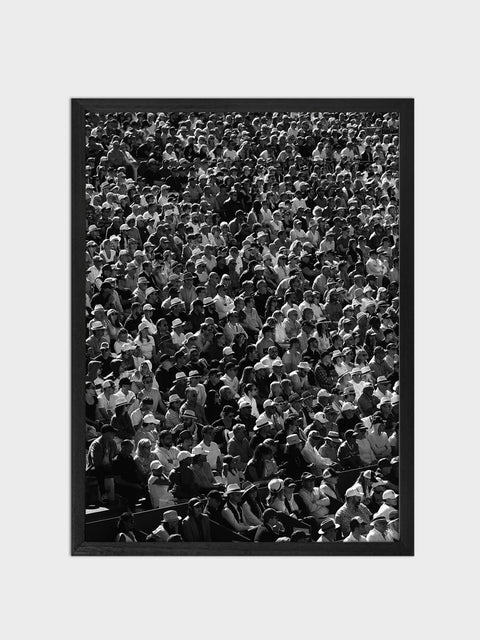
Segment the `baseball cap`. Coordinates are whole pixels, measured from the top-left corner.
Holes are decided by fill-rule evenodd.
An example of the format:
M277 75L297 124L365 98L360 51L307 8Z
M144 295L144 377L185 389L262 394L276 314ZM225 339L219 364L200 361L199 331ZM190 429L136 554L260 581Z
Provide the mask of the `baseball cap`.
M385 491L384 491L382 495L382 499L385 500L389 499L390 500L394 500L398 498L400 496L392 490L390 489Z

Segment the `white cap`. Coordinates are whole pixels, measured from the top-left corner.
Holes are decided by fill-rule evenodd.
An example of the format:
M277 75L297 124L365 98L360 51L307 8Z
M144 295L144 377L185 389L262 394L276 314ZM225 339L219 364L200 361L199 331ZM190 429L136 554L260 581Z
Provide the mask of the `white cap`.
M394 491L390 489L383 492L382 497L383 500L388 500L386 499L393 500L397 499L399 494L395 493Z
M260 362L259 362L254 365L254 371L257 371L262 370L267 368L267 367L264 363Z
M364 494L354 487L350 487L345 493L345 498L354 497L358 497L362 498Z
M234 353L232 348L228 346L226 347L224 347L222 352L224 356L227 355L233 355Z
M142 421L148 424L158 424L161 422L155 418L153 414L149 413L150 414L145 415Z
M178 462L180 462L185 459L192 458L192 454L187 451L180 451L180 452L177 457Z

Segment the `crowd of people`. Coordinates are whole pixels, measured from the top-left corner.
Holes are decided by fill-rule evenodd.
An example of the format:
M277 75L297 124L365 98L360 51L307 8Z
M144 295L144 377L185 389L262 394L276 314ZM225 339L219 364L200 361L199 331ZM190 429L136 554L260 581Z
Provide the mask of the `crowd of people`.
M117 541L210 541L212 522L254 542L381 542L399 540L398 483L399 423L399 124L396 113L130 113L86 114L86 365L86 476L96 504L126 509L118 521ZM135 511L162 508L162 523L147 534L135 529ZM352 484L339 490L341 474L354 471ZM188 502L188 514L181 519L175 507Z

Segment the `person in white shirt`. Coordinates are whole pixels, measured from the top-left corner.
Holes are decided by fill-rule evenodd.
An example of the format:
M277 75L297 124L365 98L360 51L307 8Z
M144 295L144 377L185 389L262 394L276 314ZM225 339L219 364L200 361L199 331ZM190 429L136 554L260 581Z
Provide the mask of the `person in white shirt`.
M147 303L143 305L143 310L144 314L141 320L143 324L147 325L150 335L155 335L157 332L157 328L155 324L152 320L153 312L154 312L154 308L151 304ZM147 291L146 294L147 296Z
M171 470L179 466L177 458L179 453L179 449L173 445L173 441L172 434L164 429L159 435L159 441L153 452L159 460L164 468L164 472L167 477Z
M388 542L385 535L387 530L388 524L387 520L385 516L376 514L373 518L371 524L371 531L367 534L366 539L367 542Z
M148 488L151 502L154 509L167 507L175 505L175 499L168 489L169 481L164 472L164 468L159 460L153 460L150 465L150 475L148 479Z
M385 536L387 541L390 542L398 541L400 539L399 526L399 511L395 510L390 512L388 518L388 527Z
M364 466L369 466L375 463L377 459L374 453L371 445L369 441L366 436L367 428L363 423L358 423L355 429L354 434L356 438L356 443L358 447L360 459Z
M239 386L239 382L238 378L236 374L238 370L237 364L230 362L225 364L225 374L222 376L220 378L224 385L228 386L234 394L235 398L239 398L238 390Z
M357 401L361 395L364 387L366 383L362 378L362 371L360 367L355 367L351 372L351 378L350 385L353 386L355 393L355 401Z
M217 294L214 298L215 306L219 319L222 320L226 317L229 312L233 311L235 304L233 300L228 296L226 294L224 285L218 284L216 288Z
M392 490L387 488L382 495L383 503L378 510L377 513L378 516L383 516L389 520L391 513L397 511L397 502L399 495Z
M381 401L385 398L387 400L391 400L392 392L388 388L390 384L385 376L379 376L376 380L376 384L377 386L373 394Z
M214 429L214 427L210 425L203 426L202 434L203 438L196 447L202 449L206 455L206 460L213 471L218 471L220 474L222 467L222 457L220 449L217 443L212 440Z
M350 534L342 541L346 543L355 542L367 542L366 537L361 534L362 528L365 522L358 516L351 519L350 524Z
M186 340L186 337L183 331L184 324L181 319L177 318L172 321L172 330L170 334L174 346L179 347L183 346Z
M317 431L313 430L309 432L308 438L301 452L303 457L308 464L314 465L316 473L321 474L322 471L332 464L332 460L322 457L317 448L322 439L320 433Z

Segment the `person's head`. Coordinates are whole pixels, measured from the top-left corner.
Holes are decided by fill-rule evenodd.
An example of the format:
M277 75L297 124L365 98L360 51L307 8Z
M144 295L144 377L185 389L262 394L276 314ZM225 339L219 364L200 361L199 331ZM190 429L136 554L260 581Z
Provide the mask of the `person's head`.
M169 449L173 444L173 438L171 433L167 430L162 430L159 434L158 439L160 447L163 447Z
M302 487L303 487L308 491L313 491L315 484L315 478L311 473L307 472L303 472L300 479L301 479Z
M386 517L378 514L374 516L374 517L371 524L372 528L376 529L378 531L383 534L386 532L388 526L388 522Z
M276 528L279 523L279 514L276 510L271 508L267 508L263 513L262 518L263 524L271 528Z
M320 535L328 539L329 541L333 542L336 540L338 529L339 531L340 525L336 524L334 518L327 518L321 522L321 526L319 530Z
M238 484L235 483L227 485L225 495L228 501L232 502L234 504L238 504L242 501L243 494L242 490Z
M393 490L389 489L383 492L382 497L384 503L391 507L397 507L398 494L396 494Z
M363 495L358 488L354 487L350 487L345 493L345 499L347 503L356 507L362 502Z
M107 442L113 442L115 436L117 432L115 428L114 428L110 425L107 424L101 427L101 435L103 440Z
M207 507L215 511L219 509L222 505L224 501L224 497L220 491L214 489L209 492L207 496Z
M131 456L134 450L134 444L131 440L125 439L121 441L121 447L120 452L122 456L127 457Z

